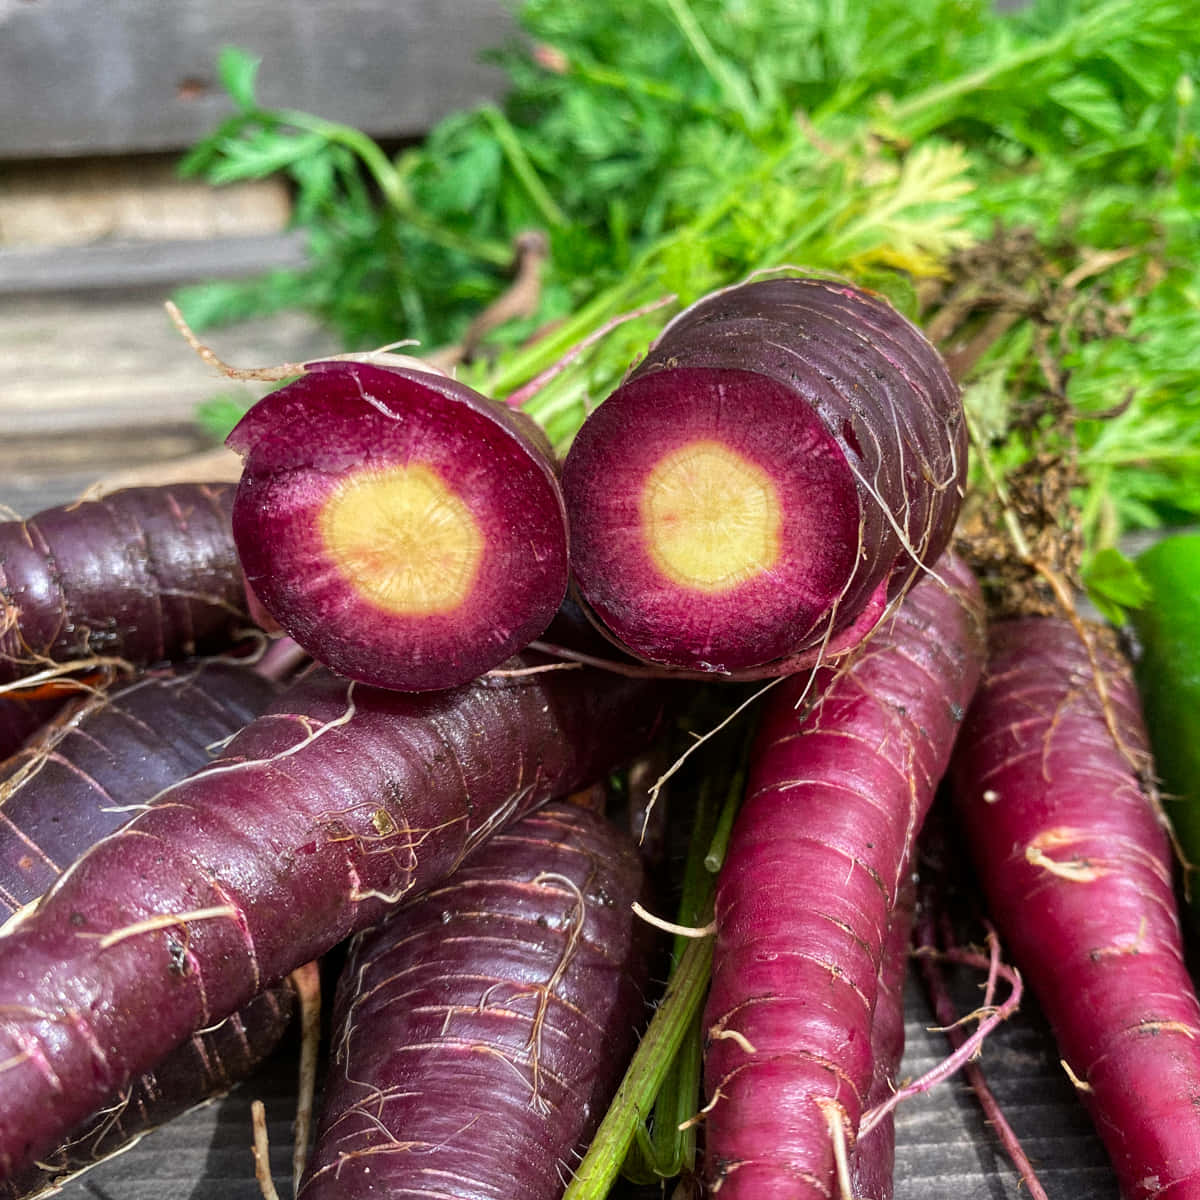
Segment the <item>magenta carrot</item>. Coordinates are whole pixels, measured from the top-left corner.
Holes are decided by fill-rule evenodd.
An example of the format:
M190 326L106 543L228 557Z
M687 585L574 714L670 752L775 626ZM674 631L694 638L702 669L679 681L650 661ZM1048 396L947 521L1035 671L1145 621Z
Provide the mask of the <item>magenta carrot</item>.
M247 623L243 584L230 527L233 486L224 484L179 484L126 489L98 500L58 506L26 519L0 523L0 681L33 673L54 662L109 655L142 665L223 648L234 628Z
M161 794L150 808L81 858L19 926L0 940L0 1169L9 1171L58 1140L78 1121L196 1030L220 1021L264 988L379 918L389 905L444 878L485 836L555 795L591 781L645 747L660 729L665 689L597 671L551 670L418 695L371 689L319 672L294 687L230 742L218 762Z
M937 353L918 330L875 294L819 278L776 278L719 291L676 317L632 374L584 423L564 462L563 484L571 526L573 577L588 606L617 643L642 659L682 669L740 676L782 674L856 643L914 577L914 563L932 564L946 547L961 503L967 456L964 416L957 390Z
M634 841L594 812L559 801L492 838L443 884L354 942L339 985L334 1054L315 1154L300 1193L301 1200L450 1196L512 1200L557 1200L619 1082L646 1012L647 927L630 907L642 894L642 870Z
M904 986L907 970L916 900L916 878L911 874L904 882L892 913L878 979L878 993L872 1018L871 1033L872 1079L864 1100L864 1110L868 1110L890 1098L895 1092L905 1041L904 1012ZM857 1138L850 1164L854 1195L868 1200L891 1200L894 1188L895 1118L889 1114L869 1131Z
M955 805L992 918L1008 951L1034 991L1054 1031L1061 1057L1111 1156L1125 1200L1178 1200L1200 1195L1200 1007L1184 961L1179 919L1172 887L1172 855L1163 819L1142 785L1152 771L1137 695L1127 665L1098 629L1090 631L1093 659L1072 622L1035 616L1001 622L992 629L986 678L968 716L951 768Z
M467 682L538 638L553 618L568 588L566 513L549 444L531 420L440 374L373 363L339 361L309 364L303 377L262 399L235 428L227 442L243 456L245 465L233 513L235 538L250 587L263 607L311 656L351 679L402 690L442 688Z
M937 564L941 579L927 578L911 591L896 613L840 672L824 669L811 694L822 698L808 711L796 711L808 679L799 675L776 687L765 703L746 790L717 887L713 980L706 1010L706 1168L710 1187L724 1200L802 1200L834 1194L836 1137L852 1149L873 1077L871 1033L887 929L909 867L913 842L950 755L951 745L983 664L982 605L976 581L961 563L947 555Z

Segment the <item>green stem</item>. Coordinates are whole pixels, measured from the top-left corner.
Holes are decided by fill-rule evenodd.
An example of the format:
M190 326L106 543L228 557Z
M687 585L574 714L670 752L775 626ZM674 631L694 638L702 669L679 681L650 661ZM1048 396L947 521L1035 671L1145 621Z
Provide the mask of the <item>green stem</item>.
M740 804L741 786L744 781L744 772L739 772L735 777L736 793L732 790L719 815L710 845L704 859L704 866L710 874L715 875L720 869L726 855L734 821Z
M976 70L919 92L894 106L886 115L890 123L902 127L909 137L918 137L941 122L935 111L938 106L971 93L984 90L1003 76L1026 69L1040 61L1063 57L1063 70L1069 70L1073 63L1064 53L1072 44L1106 28L1120 28L1122 24L1119 14L1130 6L1126 0L1116 1L1084 15L1066 26L1055 36L1038 40Z
M318 134L331 143L344 146L360 159L376 183L389 206L411 226L432 242L475 259L505 268L511 266L513 255L511 246L490 241L478 241L453 232L427 217L413 199L393 163L374 140L357 129L296 110L282 110L275 113L263 113L263 119L270 119Z
M683 91L671 84L626 73L586 58L577 57L572 59L571 70L582 78L603 87L629 94L639 94L711 117L722 115L719 108Z
M755 129L759 123L759 117L753 97L745 78L738 75L712 45L699 22L684 0L665 0L681 32L702 64L716 83L729 104L739 113L747 129Z
M568 223L566 216L547 190L510 123L494 105L485 105L479 110L491 128L507 158L513 171L547 224L553 226L562 226Z
M706 994L711 969L713 938L692 940L685 951L613 1101L587 1153L563 1196L563 1200L604 1200L617 1177L623 1160L634 1140L636 1128L644 1121Z

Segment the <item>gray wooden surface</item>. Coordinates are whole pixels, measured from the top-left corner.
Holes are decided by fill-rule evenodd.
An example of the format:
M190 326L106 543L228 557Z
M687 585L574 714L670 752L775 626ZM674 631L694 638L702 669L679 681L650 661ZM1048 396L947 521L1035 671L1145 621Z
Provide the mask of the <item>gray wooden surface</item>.
M502 85L501 73L479 62L481 53L503 43L513 31L504 0L303 0L291 3L255 0L0 0L0 159L180 148L204 133L232 109L214 81L214 60L222 45L237 44L266 59L261 76L261 97L265 103L305 109L382 136L415 135L451 110L494 95Z
M61 1200L261 1200L250 1150L250 1102L262 1098L268 1115L273 1173L281 1197L289 1197L294 1052L290 1047L271 1061L257 1078L214 1105L193 1112L143 1139L133 1150L66 1185ZM1117 1188L1103 1151L1058 1064L1043 1026L1030 1007L987 1040L982 1060L990 1084L1033 1161L1050 1200L1118 1200ZM985 1124L975 1099L958 1077L904 1103L897 1113L895 1200L1026 1200L1027 1195ZM918 988L911 981L907 993L905 1074L915 1078L946 1055L944 1035L929 1030L932 1021ZM962 995L969 996L970 984L964 981Z

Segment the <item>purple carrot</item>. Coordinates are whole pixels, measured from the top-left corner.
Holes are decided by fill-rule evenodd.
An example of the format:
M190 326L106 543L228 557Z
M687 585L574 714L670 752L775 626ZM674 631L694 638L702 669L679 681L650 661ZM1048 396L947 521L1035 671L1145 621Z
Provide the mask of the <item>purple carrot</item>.
M139 1137L201 1103L216 1098L248 1078L281 1041L291 1021L296 999L291 985L283 985L260 994L236 1014L176 1049L151 1073L139 1075L91 1119L83 1123L61 1146L8 1179L0 1180L0 1200L16 1200L37 1195L53 1195L58 1185L130 1146Z
M260 400L227 439L245 461L233 516L235 538L249 584L261 605L311 656L351 679L411 691L460 685L498 664L546 630L568 588L566 513L549 444L532 421L437 373L357 361L310 363L303 377Z
M115 657L143 665L222 648L238 625L247 623L243 584L229 523L234 487L223 484L178 484L126 489L101 499L53 507L30 518L0 523L0 682L30 674L53 662L88 659L94 656Z
M864 1112L889 1099L896 1091L898 1073L905 1043L904 1008L904 986L907 970L916 899L916 879L911 873L905 880L893 909L878 977L878 992L871 1024L872 1079L864 1100ZM894 1186L895 1130L894 1117L889 1113L882 1121L856 1140L851 1164L854 1195L869 1200L891 1200Z
M1177 1200L1200 1195L1200 1007L1185 963L1165 819L1145 788L1152 769L1136 690L1127 664L1101 631L1092 629L1090 651L1074 624L1064 619L1033 617L1000 622L992 629L985 680L969 713L951 769L955 805L989 910L1003 942L1035 993L1056 1037L1061 1058L1111 1157L1125 1200Z
M581 596L616 643L642 659L685 670L746 677L786 673L855 644L915 577L915 560L931 566L948 543L963 496L967 453L965 423L958 391L933 346L878 295L815 278L781 278L733 287L706 298L676 318L629 377L583 424L563 465L563 485L571 527L573 576Z
M153 674L110 693L79 702L59 721L0 768L0 912L5 916L41 896L84 851L128 821L138 806L213 759L211 749L257 717L279 689L246 666L211 662Z
M11 1170L59 1139L79 1120L194 1032L226 1017L264 988L381 917L389 905L446 877L483 838L551 797L589 782L643 749L658 733L669 688L586 670L555 670L473 683L444 693L403 694L357 685L319 671L305 679L232 740L217 763L162 793L152 807L81 858L28 917L0 942L0 1169Z
M400 1199L451 1195L472 1200L557 1200L621 1078L644 1016L648 926L636 919L630 906L642 893L642 869L633 840L593 811L559 801L492 838L447 881L354 942L339 985L335 1045L315 1155L300 1193L301 1200L347 1200L378 1195Z
M946 555L937 565L942 579L928 578L914 588L893 616L841 671L823 671L810 694L821 697L808 711L796 709L809 680L799 676L776 687L765 704L745 795L717 887L713 980L706 1010L706 1168L710 1187L724 1200L829 1197L834 1184L834 1125L852 1149L872 1079L871 1031L884 945L898 893L908 872L915 837L946 764L957 728L978 678L984 652L979 587L962 564Z
M259 714L279 689L248 667L211 662L153 674L109 693L77 701L40 735L0 768L0 914L6 917L40 897L81 853L129 820L135 807L212 759L213 748ZM94 1165L148 1130L243 1079L279 1042L293 1008L290 989L278 989L252 1001L243 1011L172 1052L153 1072L140 1075L71 1133L64 1144L0 1187L0 1200L29 1194Z

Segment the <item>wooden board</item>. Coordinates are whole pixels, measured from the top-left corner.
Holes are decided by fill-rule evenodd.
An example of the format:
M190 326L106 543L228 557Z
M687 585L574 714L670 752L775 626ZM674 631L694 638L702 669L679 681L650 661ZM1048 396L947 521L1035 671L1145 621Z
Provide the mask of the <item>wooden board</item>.
M0 159L172 149L188 145L233 110L214 81L214 62L221 46L236 44L263 58L261 97L266 104L302 108L388 138L416 135L447 112L498 94L502 74L480 62L480 55L512 37L512 21L502 0L315 0L283 5L272 0L108 0L100 6L93 0L0 0Z
M250 1150L250 1103L262 1098L267 1111L273 1175L281 1197L290 1196L291 1119L294 1111L294 1048L288 1046L256 1078L217 1104L195 1111L147 1137L126 1154L67 1184L60 1200L261 1200ZM1050 1200L1118 1200L1117 1188L1103 1151L1058 1064L1042 1024L1031 1007L987 1041L982 1059L989 1082L1035 1164ZM1028 1200L1014 1172L1003 1156L972 1095L957 1077L900 1105L897 1116L895 1200ZM945 1037L929 1030L932 1020L918 988L910 982L907 994L905 1075L916 1077L946 1056ZM619 1186L613 1199L627 1200L633 1190ZM959 991L969 998L972 984L964 978Z
M249 402L265 389L226 380L192 352L170 323L161 306L170 289L163 287L13 296L0 309L0 503L24 516L74 497L108 471L190 455L209 444L193 420L197 404L217 394L234 393ZM289 313L211 333L211 338L222 357L239 366L259 366L318 357L336 350L334 339L307 316Z

